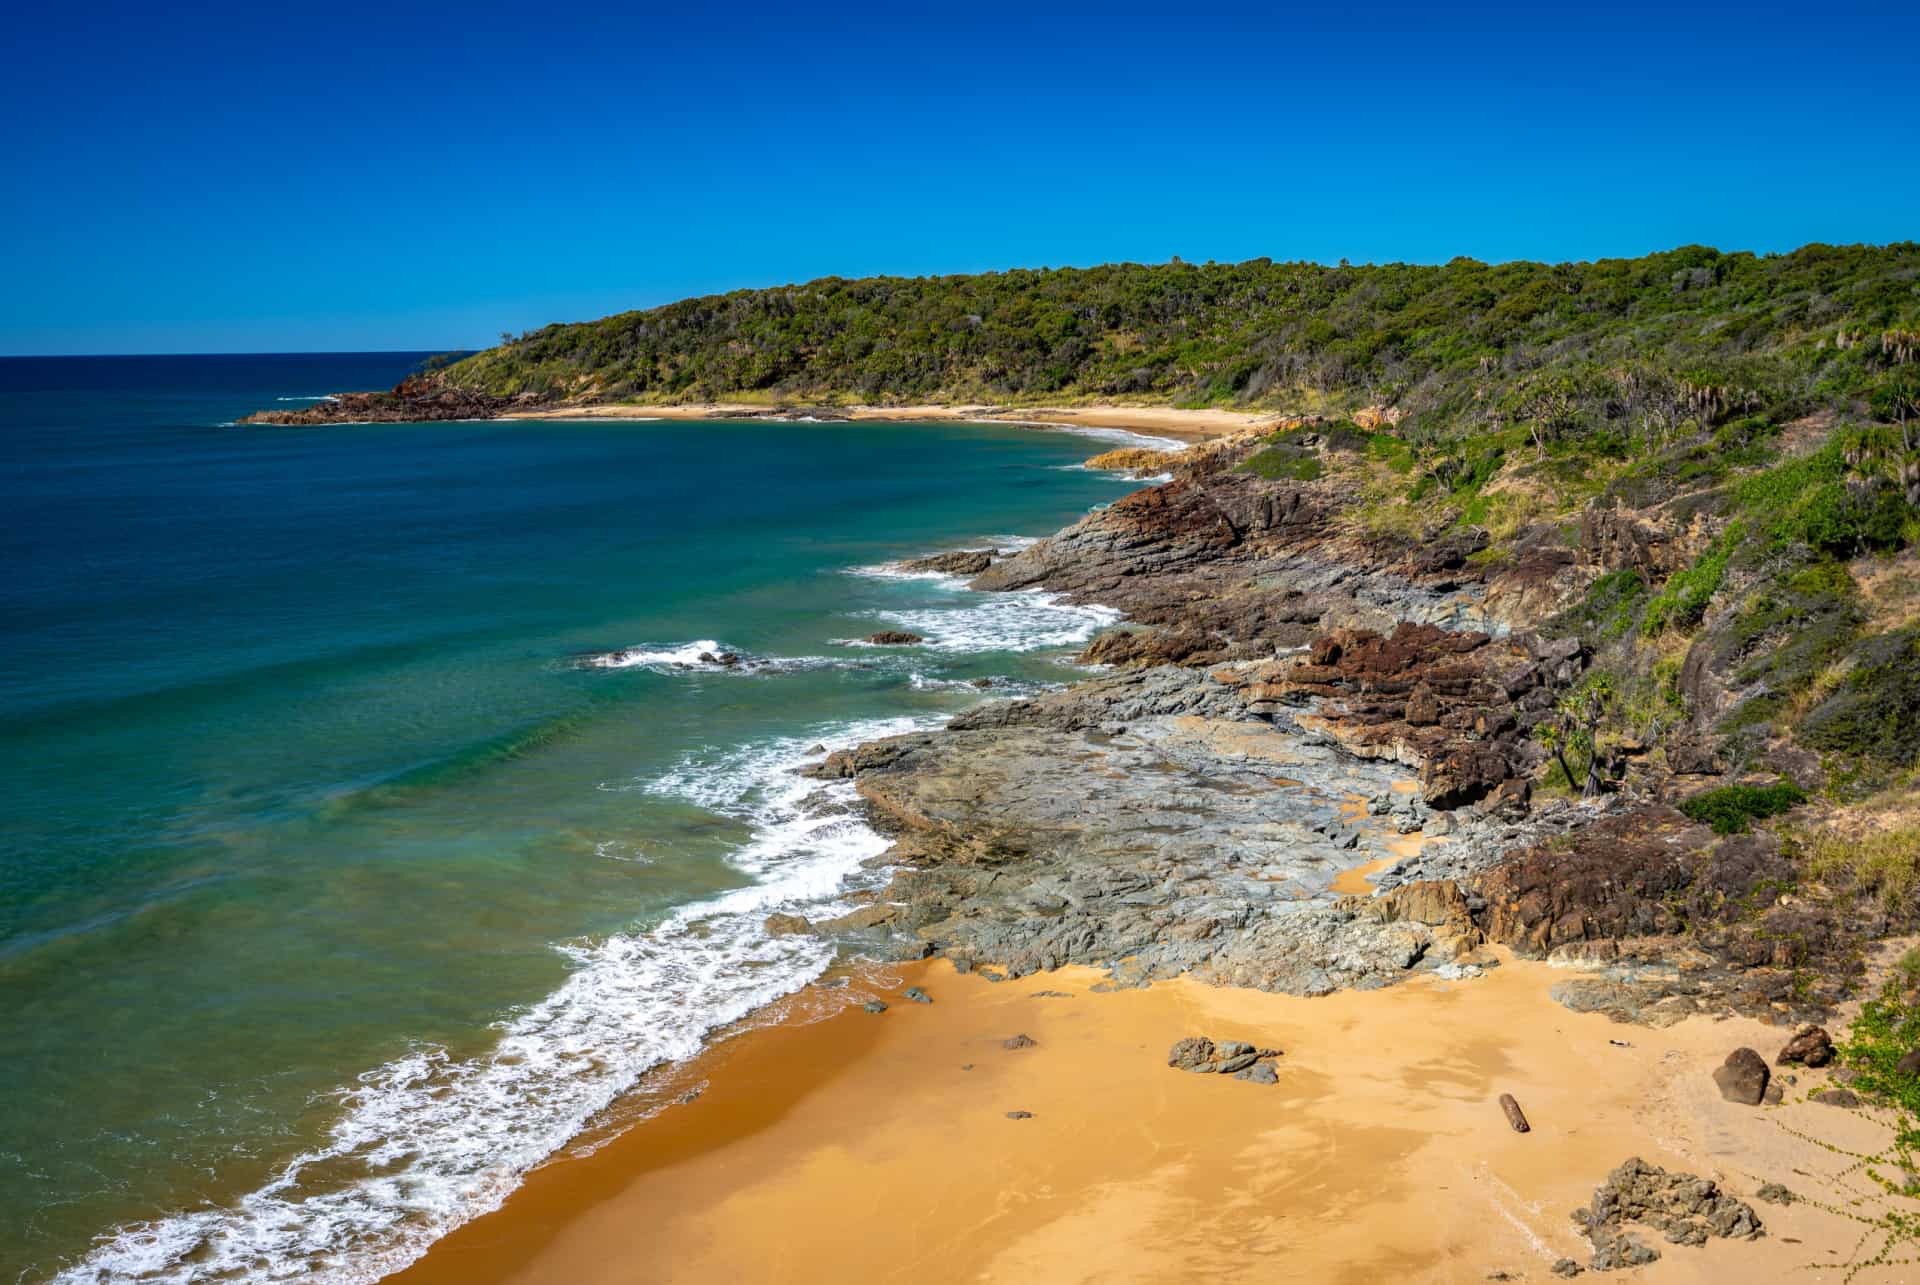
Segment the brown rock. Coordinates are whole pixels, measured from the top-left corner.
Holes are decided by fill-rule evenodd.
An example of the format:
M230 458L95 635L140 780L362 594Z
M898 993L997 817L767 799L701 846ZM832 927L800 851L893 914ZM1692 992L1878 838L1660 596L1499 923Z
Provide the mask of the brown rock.
M1440 719L1440 707L1435 693L1427 683L1421 682L1414 689L1407 703L1405 720L1409 725L1417 727L1436 725Z
M883 630L867 636L863 641L876 645L911 645L923 642L924 638L920 635L906 631L892 630Z
M1036 1046L1037 1042L1027 1035L1023 1033L1003 1040L1002 1047L1008 1050L1020 1050Z
M782 913L777 913L767 917L763 925L766 932L773 936L796 935L812 932L812 926L808 920L798 915Z
M1205 1037L1187 1037L1175 1043L1169 1052L1168 1065L1176 1069L1202 1073L1211 1071L1214 1058L1214 1043Z
M1712 1073L1723 1097L1728 1101L1746 1105L1756 1106L1762 1103L1771 1074L1763 1057L1750 1048L1743 1047L1735 1050L1729 1055L1724 1064Z
M1810 1067L1824 1066L1832 1060L1834 1051L1830 1037L1823 1028L1815 1025L1808 1025L1802 1027L1782 1049L1776 1058L1776 1065L1800 1064Z
M973 576L985 571L991 564L996 554L993 550L963 550L909 560L901 564L904 570L922 572L935 572L956 575Z

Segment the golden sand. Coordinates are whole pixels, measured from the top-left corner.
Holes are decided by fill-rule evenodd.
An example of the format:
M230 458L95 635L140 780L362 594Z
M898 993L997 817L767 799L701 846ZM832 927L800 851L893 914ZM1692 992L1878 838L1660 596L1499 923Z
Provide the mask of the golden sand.
M1279 422L1278 414L1146 406L1097 405L1071 408L999 406L984 404L876 406L852 405L831 407L831 413L858 420L908 421L947 420L1116 428L1192 441L1205 440ZM773 408L766 404L734 403L705 403L673 405L602 404L518 413L511 418L540 419L575 418L655 418L689 420L765 415Z
M773 1025L721 1043L656 1089L705 1084L703 1095L634 1127L590 1157L559 1160L536 1172L503 1209L453 1234L399 1279L413 1284L499 1282L1022 1282L1483 1282L1494 1272L1543 1281L1556 1258L1589 1256L1567 1216L1628 1155L1714 1177L1745 1199L1768 1179L1811 1192L1844 1163L1782 1125L1846 1146L1878 1145L1876 1127L1856 1114L1802 1102L1762 1112L1721 1101L1708 1070L1743 1042L1772 1054L1788 1032L1746 1020L1692 1021L1658 1032L1563 1010L1547 994L1558 970L1512 961L1480 978L1449 984L1427 976L1387 990L1301 999L1179 981L1098 994L1099 973L1079 968L999 984L934 963L857 976L847 992L817 989L792 1001L800 1009L885 994L891 1009L876 1017L851 1006L821 1021ZM1663 1260L1632 1275L1642 1282L1831 1281L1859 1230L1828 1212L1756 1204L1770 1232L1762 1241L1662 1248ZM1189 1033L1283 1048L1274 1087L1169 1069L1167 1047ZM1512 1133L1496 1101L1506 1091L1520 1099L1533 1132ZM899 989L924 984L935 1004L905 1003ZM1032 1036L1033 1048L1002 1047L1016 1033ZM1881 1269L1860 1282L1905 1279Z

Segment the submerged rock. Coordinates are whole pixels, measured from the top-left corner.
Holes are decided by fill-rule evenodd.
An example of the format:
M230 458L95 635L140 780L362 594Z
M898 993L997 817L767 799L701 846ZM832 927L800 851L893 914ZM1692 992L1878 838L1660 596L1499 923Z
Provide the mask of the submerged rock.
M908 631L896 630L882 630L867 636L863 641L875 645L910 645L925 642L923 636Z

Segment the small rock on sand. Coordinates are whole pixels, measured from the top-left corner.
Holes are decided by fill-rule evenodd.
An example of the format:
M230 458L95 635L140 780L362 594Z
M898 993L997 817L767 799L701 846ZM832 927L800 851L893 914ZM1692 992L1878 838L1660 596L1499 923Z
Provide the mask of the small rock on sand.
M903 997L912 1002L922 1004L932 1004L933 1000L924 989L917 986L906 989Z
M1824 1066L1832 1060L1834 1050L1829 1034L1821 1027L1814 1024L1802 1027L1782 1049L1776 1058L1776 1065L1800 1064L1810 1067Z
M1754 1195L1757 1199L1771 1203L1782 1205L1792 1204L1795 1199L1794 1194L1782 1184L1770 1182L1761 1186Z
M1023 1033L1008 1038L1002 1041L1002 1047L1008 1050L1019 1050L1034 1047L1037 1042L1027 1035Z
M1763 1057L1751 1048L1741 1047L1729 1054L1724 1064L1712 1073L1722 1095L1727 1101L1748 1105L1758 1105L1763 1101L1771 1073Z
M1188 1037L1175 1042L1168 1055L1168 1065L1176 1069L1194 1072L1209 1072L1214 1058L1214 1046L1212 1041L1202 1037Z
M880 1014L886 1012L889 1006L886 1003L877 999L866 1001L863 1007L865 1012L872 1014Z
M1006 1111L1006 1118L1013 1120L1020 1120L1033 1118L1033 1112L1022 1110Z
M1551 1269L1552 1274L1566 1278L1571 1278L1581 1274L1582 1269L1576 1261L1570 1258L1562 1258L1554 1263Z
M1826 1105L1845 1108L1860 1106L1860 1097L1850 1089L1840 1089L1830 1089L1812 1096L1811 1100Z

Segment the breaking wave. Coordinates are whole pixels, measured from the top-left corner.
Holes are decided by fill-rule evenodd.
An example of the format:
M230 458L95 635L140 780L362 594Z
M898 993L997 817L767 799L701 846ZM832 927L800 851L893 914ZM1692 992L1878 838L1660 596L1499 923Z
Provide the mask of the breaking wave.
M649 793L676 796L747 823L751 836L730 860L755 883L677 910L656 927L556 947L574 966L566 981L545 999L500 1021L495 1048L469 1060L428 1045L366 1073L339 1094L342 1111L324 1143L290 1161L266 1184L235 1202L121 1227L54 1279L66 1285L135 1280L170 1284L297 1279L334 1285L362 1285L401 1269L447 1232L501 1204L527 1171L560 1149L653 1067L697 1055L705 1037L818 979L833 958L831 945L806 936L769 936L761 925L770 912L837 910L888 842L850 811L851 783L815 783L790 771L815 754L814 741L843 746L939 723L938 719L903 718L820 728L820 734L722 752L689 754L661 777L637 785Z

